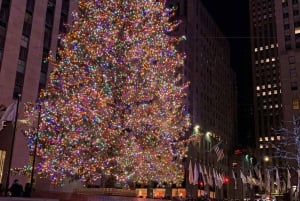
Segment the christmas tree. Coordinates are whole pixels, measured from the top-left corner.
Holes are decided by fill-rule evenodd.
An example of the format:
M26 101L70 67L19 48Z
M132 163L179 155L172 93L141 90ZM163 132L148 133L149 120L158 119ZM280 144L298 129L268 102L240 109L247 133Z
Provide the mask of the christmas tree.
M56 58L49 58L54 67L50 76L48 85L40 94L40 116L38 128L31 128L26 131L29 146L33 151L35 138L38 137L37 152L40 162L38 166L39 174L50 178L52 182L58 184L68 177L75 176L86 182L92 182L104 175L112 175L122 182L140 182L145 183L149 181L180 183L183 179L183 169L180 164L185 152L185 146L182 140L190 125L189 118L184 106L185 93L187 85L183 80L182 69L184 61L184 55L176 51L176 45L183 39L173 37L169 34L179 23L169 20L174 10L166 8L163 1L155 0L108 0L104 1L94 0L78 0L78 11L73 14L74 19L67 34L59 37L61 42ZM37 111L32 105L27 105L26 115L29 119L36 115Z

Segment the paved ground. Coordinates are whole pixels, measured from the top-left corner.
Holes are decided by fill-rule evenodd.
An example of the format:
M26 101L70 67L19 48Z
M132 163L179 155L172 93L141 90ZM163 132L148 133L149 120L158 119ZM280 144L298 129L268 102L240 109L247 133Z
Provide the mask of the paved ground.
M75 197L71 197L68 199L64 198L60 199L59 198L55 199L41 198L22 198L4 197L0 197L0 201L68 201L66 200L71 201L161 201L169 201L165 199L152 199L140 198L130 197L112 196L98 196L94 195L92 196L83 196L85 197L79 196Z

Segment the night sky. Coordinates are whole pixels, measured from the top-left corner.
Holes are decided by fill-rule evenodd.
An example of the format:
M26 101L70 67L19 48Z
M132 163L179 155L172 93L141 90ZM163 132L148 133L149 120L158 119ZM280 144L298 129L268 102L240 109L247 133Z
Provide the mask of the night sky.
M254 141L253 132L254 134L253 114L252 85L251 64L250 45L249 22L248 0L201 0L222 31L227 39L229 40L231 49L231 65L236 73L238 93L238 133L239 139L238 143L240 146L253 145Z

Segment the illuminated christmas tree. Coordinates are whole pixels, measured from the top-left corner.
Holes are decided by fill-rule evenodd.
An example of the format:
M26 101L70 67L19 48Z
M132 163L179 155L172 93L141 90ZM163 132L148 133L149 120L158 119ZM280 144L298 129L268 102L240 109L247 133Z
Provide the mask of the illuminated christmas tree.
M163 1L155 0L104 0L78 0L79 11L73 14L74 18L68 34L60 37L61 47L58 51L56 59L49 58L54 67L46 89L40 93L40 103L41 107L39 129L29 129L25 133L29 140L29 147L33 150L37 132L38 133L37 154L40 159L38 169L41 176L49 177L53 183L61 183L66 177L75 176L86 182L92 182L104 175L112 175L122 182L146 182L150 181L180 183L183 179L183 169L180 164L185 152L185 145L182 140L186 131L190 127L189 117L184 107L185 91L188 84L183 81L182 69L184 61L184 55L178 52L175 47L182 38L174 38L169 33L179 24L169 20L174 10L166 8ZM28 118L36 116L37 110L27 104L26 114Z

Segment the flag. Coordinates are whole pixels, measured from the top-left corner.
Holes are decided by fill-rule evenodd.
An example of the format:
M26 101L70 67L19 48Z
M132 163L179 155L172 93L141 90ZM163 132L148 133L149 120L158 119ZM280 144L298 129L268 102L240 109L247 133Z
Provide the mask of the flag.
M267 171L267 177L266 186L266 190L269 194L271 189L270 182L270 174L269 170L265 170Z
M211 172L211 170L209 167L208 174L209 182L208 182L211 187L213 187L214 186L213 179Z
M0 120L0 131L6 126L5 123L7 121L15 121L16 115L17 106L17 102L14 102L8 106L5 111Z
M232 170L232 177L235 181L236 179L235 172Z
M222 145L222 141L220 142L216 145L215 145L214 149L217 156L217 161L219 161L223 159L224 157L224 151Z
M287 189L291 189L291 181L290 178L291 180L291 176L289 170L289 169L287 169Z
M241 170L240 172L240 176L242 180L242 183L245 184L247 183L247 180L245 176Z
M298 180L297 191L299 194L300 186L300 169L297 170L298 176Z
M193 172L192 163L190 159L189 168L189 183L192 184L193 184L194 180L193 176Z
M251 170L250 171L249 176L247 176L247 183L251 184L250 185L250 189L254 188L253 187L253 182Z
M205 175L202 167L200 163L199 165L199 172L200 172L202 176L203 184L205 186L207 182L206 181L206 176Z
M276 168L276 183L278 192L282 191L281 190L280 180L278 168Z
M258 171L259 183L259 188L262 192L262 176L260 168Z
M232 169L232 176L234 180L234 188L236 191L237 187L236 176L234 171Z
M196 185L198 184L199 173L198 170L197 165L195 162L194 169L194 176L193 180L194 178L193 184Z

